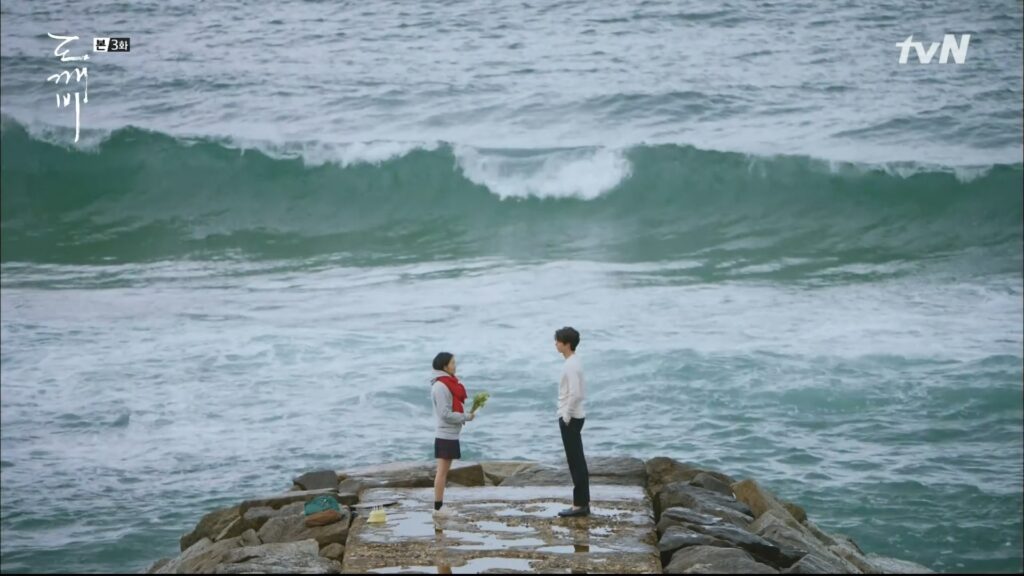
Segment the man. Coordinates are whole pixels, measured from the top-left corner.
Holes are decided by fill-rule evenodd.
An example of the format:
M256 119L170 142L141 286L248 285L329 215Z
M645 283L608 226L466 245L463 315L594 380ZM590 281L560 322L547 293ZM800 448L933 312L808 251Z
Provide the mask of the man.
M589 474L583 448L581 436L585 415L583 407L585 388L581 362L575 352L580 340L579 332L570 327L563 327L555 332L556 349L565 359L559 387L558 402L558 413L560 430L567 460L574 486L573 499L573 507L557 513L562 517L588 516L590 512Z

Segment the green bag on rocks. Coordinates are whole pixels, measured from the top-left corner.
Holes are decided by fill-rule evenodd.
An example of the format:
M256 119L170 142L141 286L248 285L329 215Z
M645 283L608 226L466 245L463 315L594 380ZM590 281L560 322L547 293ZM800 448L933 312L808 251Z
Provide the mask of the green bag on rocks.
M304 506L304 512L305 516L310 516L325 511L332 510L341 513L341 507L338 501L333 496L327 495L320 495L309 501Z

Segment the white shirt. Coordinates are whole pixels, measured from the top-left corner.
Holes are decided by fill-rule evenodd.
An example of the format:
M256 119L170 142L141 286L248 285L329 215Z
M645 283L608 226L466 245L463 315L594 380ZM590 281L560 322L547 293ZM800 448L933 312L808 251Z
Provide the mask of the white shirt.
M583 404L585 396L585 382L582 370L582 365L578 354L574 354L565 360L559 385L558 402L558 416L567 423L570 418L584 419L585 415Z

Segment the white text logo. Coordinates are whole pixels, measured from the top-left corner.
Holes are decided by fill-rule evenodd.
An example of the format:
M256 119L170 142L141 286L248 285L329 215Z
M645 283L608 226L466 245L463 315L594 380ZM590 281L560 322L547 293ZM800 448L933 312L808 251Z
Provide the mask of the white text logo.
M941 44L942 48L939 63L946 64L951 54L956 64L964 64L966 57L971 34L962 34L958 43L954 34L945 34ZM915 50L919 63L926 64L931 62L940 46L938 42L931 43L930 48L926 51L923 43L913 41L913 35L909 35L905 41L894 44L901 49L899 63L907 64L911 48Z

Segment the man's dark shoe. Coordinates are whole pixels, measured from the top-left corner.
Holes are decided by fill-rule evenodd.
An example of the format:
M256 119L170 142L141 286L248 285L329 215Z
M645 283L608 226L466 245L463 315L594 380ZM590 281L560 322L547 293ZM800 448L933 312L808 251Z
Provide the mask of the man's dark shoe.
M579 508L569 508L561 511L557 514L561 517L582 517L590 515L590 510L589 506L584 506Z

